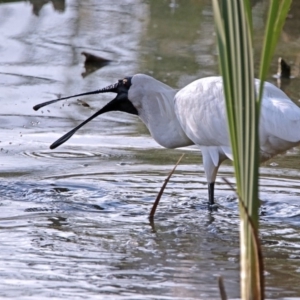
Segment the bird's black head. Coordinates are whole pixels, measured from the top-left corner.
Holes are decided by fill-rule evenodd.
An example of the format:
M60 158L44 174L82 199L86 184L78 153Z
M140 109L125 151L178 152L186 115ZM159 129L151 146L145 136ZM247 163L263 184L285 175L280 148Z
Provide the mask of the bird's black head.
M118 95L97 112L86 120L70 131L63 136L55 142L50 146L51 149L55 149L62 144L72 137L75 132L87 123L96 117L107 112L114 111L120 111L136 115L138 115L138 112L131 102L128 98L128 92L131 86L132 77L125 77L125 78L118 80L118 82L114 84L98 90L90 92L79 94L74 95L53 100L42 103L37 105L32 108L36 110L48 105L59 101L68 99L87 95L112 92Z
M131 87L131 83L132 77L125 77L125 78L118 80L117 87L117 93L128 92L129 88Z
M113 92L117 93L117 95L115 99L114 99L102 108L98 113L101 114L111 111L119 111L126 112L131 114L138 115L138 113L137 109L136 109L128 98L128 92L131 86L131 81L132 77L126 77L122 79L121 79L114 85L113 86L111 90L106 90L106 92Z

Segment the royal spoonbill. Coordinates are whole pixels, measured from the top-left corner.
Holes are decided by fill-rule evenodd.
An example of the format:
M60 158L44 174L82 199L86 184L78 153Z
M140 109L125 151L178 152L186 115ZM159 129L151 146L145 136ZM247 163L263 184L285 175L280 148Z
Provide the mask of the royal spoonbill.
M52 103L70 98L93 94L110 92L118 94L115 98L93 115L53 143L49 148L54 149L65 142L79 129L97 116L110 111L120 111L139 116L150 132L155 141L166 148L177 148L195 144L201 149L204 168L208 185L208 196L210 205L214 205L214 185L218 169L221 163L228 158L232 160L232 156L227 128L223 86L221 77L207 77L195 81L178 91L159 81L149 76L141 74L137 74L131 77L125 77L114 84L99 90L48 101L35 106L35 110ZM285 93L270 83L265 82L259 127L260 143L260 153L261 161L265 161L277 154L284 152L300 143L300 109L287 97ZM260 81L255 79L256 90L258 89Z

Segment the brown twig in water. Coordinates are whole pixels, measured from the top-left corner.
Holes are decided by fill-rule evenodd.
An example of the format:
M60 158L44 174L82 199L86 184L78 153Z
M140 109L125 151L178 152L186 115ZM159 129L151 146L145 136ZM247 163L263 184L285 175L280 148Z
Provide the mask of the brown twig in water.
M165 181L160 190L152 207L151 211L149 215L149 219L152 220L153 220L157 206L158 206L160 199L163 193L166 186L170 179L176 168L180 162L184 155L183 153L177 162L173 169L165 180Z
M224 285L223 278L221 275L218 279L219 290L220 292L221 300L227 300L227 297Z
M247 217L248 222L250 223L251 233L252 238L254 242L255 248L255 252L257 264L257 268L259 272L257 279L260 287L260 291L261 299L264 299L264 271L263 258L260 241L259 239L257 230L254 225L253 221L248 212L248 210L243 201L237 192L234 187L226 178L222 177L222 178L226 184L227 183L233 191L237 194L239 202L241 205Z

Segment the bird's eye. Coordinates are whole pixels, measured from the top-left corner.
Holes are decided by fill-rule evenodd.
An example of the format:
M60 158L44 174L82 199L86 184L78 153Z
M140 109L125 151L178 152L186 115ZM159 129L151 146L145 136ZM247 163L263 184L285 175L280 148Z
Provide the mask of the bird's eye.
M131 77L126 77L122 79L119 79L118 84L120 88L122 87L128 90L130 88L131 84Z
M125 77L127 78L123 78L122 81L123 86L127 88L128 90L130 88L131 84L131 77Z

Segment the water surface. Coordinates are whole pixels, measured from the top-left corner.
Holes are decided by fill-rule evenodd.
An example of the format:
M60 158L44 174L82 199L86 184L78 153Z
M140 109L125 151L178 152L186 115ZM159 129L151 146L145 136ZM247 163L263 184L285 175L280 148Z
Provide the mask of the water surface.
M57 97L97 89L113 83L120 78L137 73L146 73L178 89L198 78L218 74L217 57L211 4L210 0L194 1L91 0L81 1L0 1L0 193L0 297L27 299L219 299L217 277L223 276L228 297L239 298L239 242L237 201L234 194L221 178L234 182L231 164L226 162L220 169L216 187L216 198L219 208L216 212L207 212L207 186L201 156L196 147L173 150L163 149L151 139L145 127L136 117L120 113L112 113L101 116L83 128L65 144L56 150L49 150L50 144L112 99L110 95L82 97L89 106L84 106L76 99L46 107L37 112L31 110L34 105ZM300 297L300 186L299 147L264 163L261 168L260 197L262 201L261 214L261 233L266 269L266 292L269 299L288 299ZM277 72L277 59L280 55L293 66L294 79L283 83L282 87L295 103L299 104L300 21L300 5L295 0L271 66L269 81L278 84L272 75ZM268 1L252 1L255 31L255 53L258 61ZM158 209L154 224L149 223L148 214L161 185L181 154L186 153L184 158L166 189ZM109 63L98 69L85 68L83 51L102 58Z

